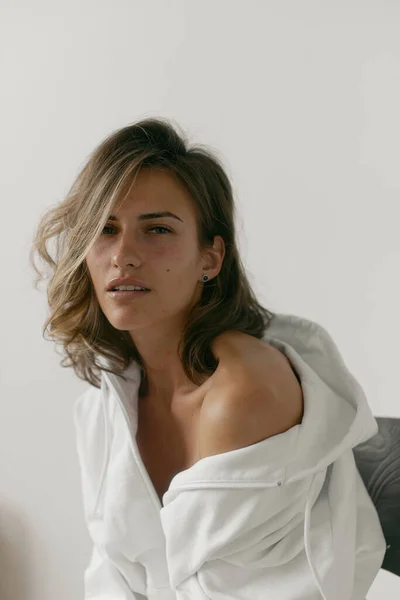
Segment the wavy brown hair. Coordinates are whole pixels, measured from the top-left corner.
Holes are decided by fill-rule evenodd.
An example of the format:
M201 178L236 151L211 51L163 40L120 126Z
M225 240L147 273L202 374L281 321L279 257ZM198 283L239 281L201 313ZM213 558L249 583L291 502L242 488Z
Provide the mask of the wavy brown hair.
M29 260L38 276L35 280L36 290L39 281L47 278L35 265L35 252L50 269L50 279L47 290L50 313L43 326L43 337L47 329L52 340L61 344L66 355L60 365L64 367L73 367L78 377L99 388L101 384L101 369L120 376L134 359L140 368L143 382L147 381L147 374L140 355L128 331L121 331L112 326L100 308L86 264L85 257L105 226L112 209L124 201L124 191L135 179L141 168L169 170L186 188L192 197L197 216L198 247L200 251L213 244L215 235L221 235L225 244L225 255L219 275L204 284L201 300L190 310L180 341L179 351L184 371L192 382L199 386L202 378L212 375L218 365L218 361L211 351L210 344L215 336L226 330L239 330L260 339L275 314L259 304L249 282L238 252L234 222L235 208L231 184L220 160L208 149L201 145L189 146L185 138L165 118L147 118L117 130L104 139L91 154L64 199L42 215L36 230ZM48 244L55 241L54 256L50 254Z

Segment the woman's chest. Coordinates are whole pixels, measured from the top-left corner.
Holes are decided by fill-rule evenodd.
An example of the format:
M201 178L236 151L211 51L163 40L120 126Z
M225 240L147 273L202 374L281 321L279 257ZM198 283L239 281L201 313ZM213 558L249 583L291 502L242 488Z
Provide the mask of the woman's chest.
M148 474L161 502L164 494L167 490L174 476L178 473L189 468L198 461L200 456L199 447L199 432L201 403L193 405L189 408L171 415L167 410L155 410L144 402L138 401L138 424L136 441L140 455Z

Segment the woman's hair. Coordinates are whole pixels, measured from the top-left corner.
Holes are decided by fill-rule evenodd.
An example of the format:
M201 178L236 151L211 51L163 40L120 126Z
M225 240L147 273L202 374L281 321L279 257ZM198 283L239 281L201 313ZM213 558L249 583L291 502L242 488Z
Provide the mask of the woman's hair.
M47 292L50 314L43 327L43 337L48 327L50 337L57 343L61 343L67 356L60 362L63 367L73 367L78 377L99 388L101 384L101 370L120 375L134 360L140 368L143 382L148 377L140 355L128 331L117 330L106 318L98 302L85 260L87 253L100 235L113 209L125 200L124 189L133 183L141 168L168 170L184 185L193 200L197 217L198 245L199 251L212 246L215 235L221 235L225 244L225 255L219 275L204 284L201 300L190 310L180 341L179 350L185 374L197 386L204 377L213 373L219 364L212 352L210 345L214 337L226 330L239 330L260 339L275 315L259 304L248 280L238 252L234 224L235 210L231 184L219 159L201 145L189 147L187 142L166 119L148 118L122 128L111 134L93 151L64 199L42 215L37 227L29 260L39 277L35 279L35 289L43 274L37 268L34 261L35 250L51 271ZM55 256L51 256L46 243L55 240Z

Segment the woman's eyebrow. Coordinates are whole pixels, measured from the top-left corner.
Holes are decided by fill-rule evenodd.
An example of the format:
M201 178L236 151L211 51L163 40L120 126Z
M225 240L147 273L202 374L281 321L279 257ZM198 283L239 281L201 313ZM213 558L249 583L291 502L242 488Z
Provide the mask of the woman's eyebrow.
M141 221L146 220L164 217L171 217L179 220L182 222L184 221L179 217L173 213L169 211L162 211L160 212L146 213L138 215L137 220ZM114 221L118 221L117 217L113 215L110 215L108 220Z

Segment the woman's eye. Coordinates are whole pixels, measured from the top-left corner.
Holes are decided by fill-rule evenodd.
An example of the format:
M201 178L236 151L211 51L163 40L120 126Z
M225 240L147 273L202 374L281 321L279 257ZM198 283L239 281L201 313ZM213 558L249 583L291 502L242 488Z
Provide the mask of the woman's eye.
M170 232L171 231L167 228L162 226L156 226L151 228L147 231L150 231L156 229L162 229L166 231L166 232Z
M167 228L162 226L155 226L153 227L148 229L147 231L151 231L155 229L161 229L167 232L171 232L172 231ZM105 226L103 229L102 233L105 234L105 231L106 229L111 230L109 229L113 230L115 228L111 226ZM160 234L163 235L165 234Z
M104 233L106 229L113 229L113 227L109 226L105 226L103 229L102 233Z

